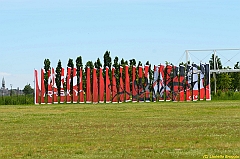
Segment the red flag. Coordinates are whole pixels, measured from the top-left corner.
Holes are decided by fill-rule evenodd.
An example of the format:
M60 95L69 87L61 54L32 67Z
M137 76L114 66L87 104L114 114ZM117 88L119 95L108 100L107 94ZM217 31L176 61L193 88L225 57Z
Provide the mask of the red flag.
M52 78L53 92L53 102L54 104L58 103L58 93L55 78L56 80L54 68L52 68Z
M41 69L41 104L45 104L45 89L44 76L44 71L45 70Z
M52 79L51 70L48 70L48 104L52 104L53 93L52 88Z
M130 87L129 72L128 73L129 66L127 65L125 65L125 90L126 94L124 95L126 96L125 99L126 97L125 101L128 102L130 101Z
M172 85L171 87L172 80L171 75L172 69L172 65L167 65L166 68L166 79L165 83L166 87L166 101L170 101L172 97L171 91Z
M70 88L71 90L70 86L71 80L71 68L69 67L67 67L67 72L66 87L66 103L71 103L71 93L70 95L71 91Z
M179 101L179 76L178 78L179 67L177 66L173 66L173 71L172 86L172 100L175 101Z
M140 66L138 68L138 88L139 100L140 102L144 102L144 98L145 96L143 86L143 81L142 83L143 79L143 68L144 67Z
M206 92L205 90L206 94L206 100L211 100L211 94L210 79L210 66L211 65L207 64L205 66L205 75L206 81L205 79L206 83Z
M205 96L205 87L204 89L205 81L205 65L204 64L200 64L200 71L201 69L200 74L200 100L204 100Z
M150 102L150 92L149 88L150 84L149 73L149 65L145 65L144 68L144 73L145 83L144 81L145 85L144 83L145 91L145 98L146 102Z
M157 97L158 87L159 83L158 85L158 79L159 75L158 66L155 66L154 64L154 74L152 88L153 86L153 97L152 98L153 102L156 102Z
M98 103L99 99L98 101L98 87L97 74L96 75L97 70L95 67L93 70L93 103Z
M111 101L110 97L111 99L111 86L109 76L109 69L106 65L106 70L105 74L106 80L106 88L105 86L106 92L106 103L110 103Z
M159 80L158 85L159 85L158 89L159 95L159 101L164 101L164 95L166 91L165 88L166 84L165 77L165 71L164 73L165 66L161 64L159 67Z
M104 103L104 79L102 73L102 68L100 68L99 71L99 103Z
M34 102L35 104L39 104L39 90L38 77L38 71L36 70L34 70L34 72L35 76L34 74L35 80L35 98Z
M189 65L187 65L186 76L187 76L186 79L186 101L191 101L192 100L191 93L191 83L192 75L191 66Z
M179 101L185 101L184 88L185 73L185 66L181 65L180 64L179 73L179 77L180 75L179 80L179 86L180 84L179 91Z
M115 69L113 66L112 71L112 103L117 103L118 101L117 89L116 80L115 73Z
M91 85L91 80L90 69L91 68L87 67L86 74L87 78L86 76L86 103L91 103L92 102L92 98Z
M124 92L125 92L124 88L123 77L122 79L123 73L123 68L124 67L120 66L120 72L119 83L120 83L118 91L119 95L119 99L120 101L118 102L123 102L124 100Z
M60 103L64 103L65 99L64 85L65 82L64 77L64 68L62 68L61 71L61 81L60 94Z
M82 68L80 68L79 77L79 93L80 99L80 103L84 103L84 93L83 86L82 73Z
M198 66L195 64L193 64L192 67L192 83L193 89L192 87L193 93L192 91L193 94L192 96L193 100L193 101L197 101L198 99Z
M135 77L136 71L136 66L132 66L132 102L137 102L137 91L138 87L137 89L136 75Z
M78 88L77 79L76 68L73 68L73 88L72 93L73 99L73 103L77 103L78 99Z

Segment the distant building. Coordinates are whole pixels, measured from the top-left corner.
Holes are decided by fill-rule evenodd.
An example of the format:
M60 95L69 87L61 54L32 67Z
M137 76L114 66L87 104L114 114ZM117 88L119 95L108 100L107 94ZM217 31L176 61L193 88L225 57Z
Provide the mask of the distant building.
M2 86L0 92L0 96L9 96L9 92L7 88L5 88L5 80L3 76L2 82Z

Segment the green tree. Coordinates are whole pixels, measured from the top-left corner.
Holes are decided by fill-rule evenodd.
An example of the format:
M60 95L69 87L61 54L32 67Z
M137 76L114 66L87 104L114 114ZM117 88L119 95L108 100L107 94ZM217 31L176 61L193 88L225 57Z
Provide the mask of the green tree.
M115 74L114 72L116 79L116 85L119 86L119 74L120 64L118 62L118 58L117 55L114 59L113 67L115 68Z
M70 59L69 60L67 66L71 68L70 79L71 80L70 83L70 93L72 96L73 91L72 93L73 87L73 70L74 66L73 59L68 58Z
M92 84L93 80L92 79L92 71L94 67L93 62L91 61L87 61L86 65L85 66L85 78L86 76L87 70L86 72L87 68L88 66L90 69L90 74L91 86ZM84 90L86 93L86 78L85 80L84 84L85 82L84 86ZM93 87L91 87L91 88L92 88ZM92 90L91 89L91 91L92 91Z
M231 72L232 82L232 87L234 90L238 90L239 92L240 88L240 72L233 72L232 74ZM240 66L238 61L234 66L234 69L240 69Z
M216 69L222 69L222 65L221 60L217 55L215 58L216 61L215 66ZM213 53L209 61L211 71L213 68L214 70L214 55Z
M44 68L45 72L44 76L44 80L46 95L48 91L48 72L51 68L50 64L51 64L50 60L49 59L45 59L44 62Z
M61 60L59 59L56 69L56 78L55 79L58 90L58 96L60 96L60 92L61 82L61 73L62 67Z
M77 82L79 85L80 79L80 68L83 68L82 57L80 56L79 55L76 59L76 63L77 73ZM83 72L83 69L82 70ZM78 91L79 91L79 90L78 89Z
M27 86L26 84L23 90L23 93L26 95L33 94L34 92L33 88L29 85L31 84L27 84Z
M109 70L108 74L109 72L110 82L111 80L111 70L112 60L110 56L110 51L106 51L104 54L104 64L103 73L105 81L104 79L105 83L106 81L105 75L106 67L107 65L109 69Z

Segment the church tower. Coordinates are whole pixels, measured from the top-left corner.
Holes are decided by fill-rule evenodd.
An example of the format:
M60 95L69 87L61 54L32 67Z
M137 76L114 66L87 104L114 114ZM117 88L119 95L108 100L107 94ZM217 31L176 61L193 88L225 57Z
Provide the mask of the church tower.
M5 89L5 81L3 76L2 83L2 89Z

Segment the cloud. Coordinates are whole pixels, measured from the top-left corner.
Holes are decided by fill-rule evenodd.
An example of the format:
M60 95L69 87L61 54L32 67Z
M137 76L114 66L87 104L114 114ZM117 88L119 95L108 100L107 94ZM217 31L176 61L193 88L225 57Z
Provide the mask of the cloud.
M0 76L10 76L12 74L4 72L0 72Z

